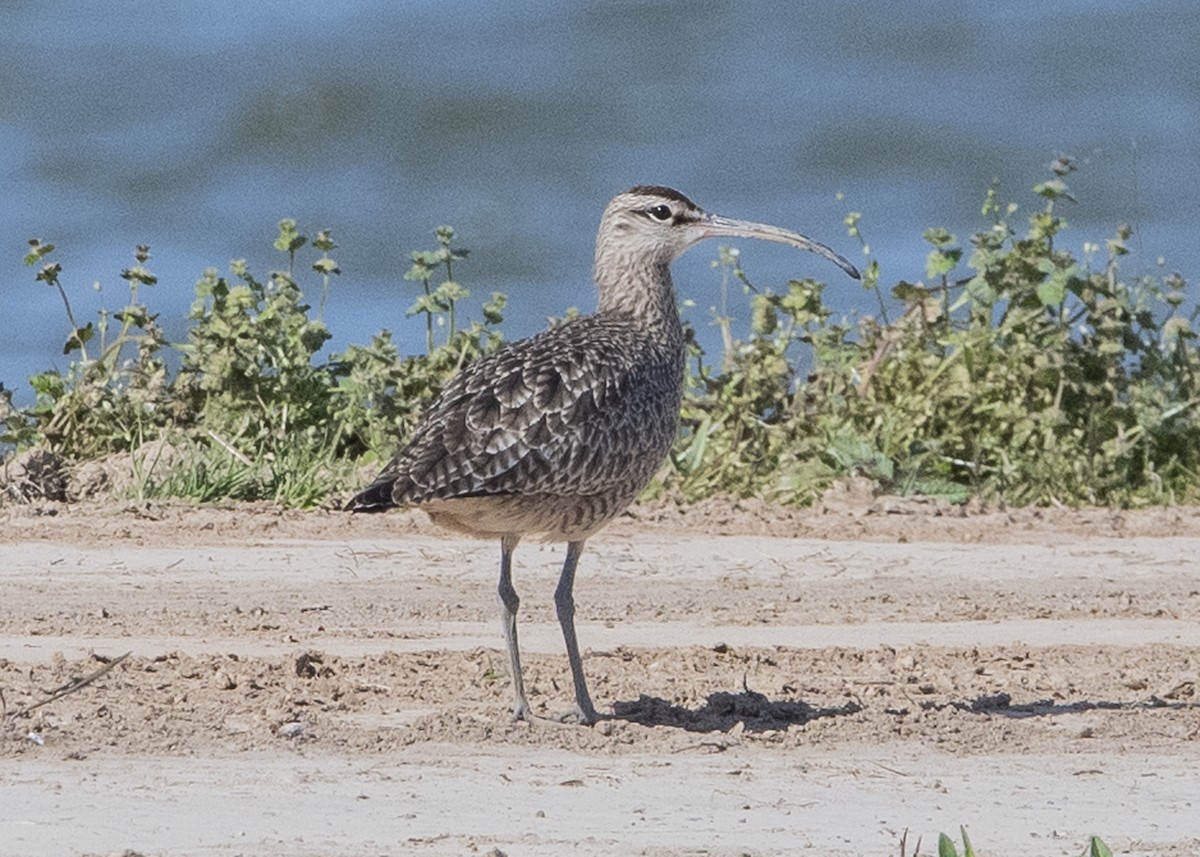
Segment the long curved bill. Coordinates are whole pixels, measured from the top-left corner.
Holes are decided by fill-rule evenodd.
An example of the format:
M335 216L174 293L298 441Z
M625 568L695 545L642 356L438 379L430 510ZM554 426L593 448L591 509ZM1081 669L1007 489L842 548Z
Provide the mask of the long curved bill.
M707 213L701 222L703 238L722 237L734 237L760 239L782 243L813 252L833 262L852 278L861 279L858 269L846 259L828 247L803 235L766 224L737 220Z

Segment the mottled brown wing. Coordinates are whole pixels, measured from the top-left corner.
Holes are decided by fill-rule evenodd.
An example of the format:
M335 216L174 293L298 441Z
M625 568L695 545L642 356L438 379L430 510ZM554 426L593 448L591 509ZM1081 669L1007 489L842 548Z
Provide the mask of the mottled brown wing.
M426 412L411 441L372 485L352 501L349 508L365 509L381 505L411 505L431 500L497 494L545 494L563 496L587 496L622 490L639 491L664 458L677 428L681 366L675 356L655 344L633 326L592 316L578 319L504 348L473 363L452 380Z

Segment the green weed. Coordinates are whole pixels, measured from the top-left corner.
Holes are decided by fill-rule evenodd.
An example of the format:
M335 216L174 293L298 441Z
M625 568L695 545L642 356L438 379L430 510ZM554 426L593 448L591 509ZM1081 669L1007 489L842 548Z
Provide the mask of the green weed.
M496 294L483 305L483 320L460 326L455 306L470 293L451 279L453 260L464 258L466 251L451 248L453 229L438 227L439 249L412 254L424 290L410 314L425 313L429 335L425 353L402 357L388 330L377 333L368 346L353 346L323 362L317 356L331 335L321 316L332 278L340 273L330 232L318 232L310 245L321 254L310 266L320 279L321 306L314 317L297 278L297 256L310 242L291 219L281 220L274 247L286 256L286 268L259 278L242 259L231 262L228 277L211 268L197 281L186 343L167 344L155 319L139 300L138 288L156 282L145 266L149 249L139 246L136 265L121 274L130 283L130 300L123 310L78 324L58 265L49 258L55 247L34 240L25 262L41 265L36 279L58 289L70 329L63 353L79 355L66 372L43 372L29 379L36 397L33 407L21 411L11 406L11 392L0 388L1 441L22 448L41 447L66 462L81 462L131 451L167 437L177 453L167 463L134 455L131 494L139 498L174 496L201 502L266 499L288 506L316 506L354 482L358 458L386 458L409 432L423 408L450 375L500 341L504 296ZM182 357L178 372L170 378L162 354L171 349ZM445 331L441 342L434 342L433 330Z
M938 857L959 857L959 853L955 844L951 838L944 833L940 833L938 841ZM962 840L963 848L962 857L977 857L966 830L965 826L960 826L960 833Z
M170 419L171 396L166 366L161 354L168 344L156 318L140 300L140 288L155 285L156 277L145 267L150 249L140 245L135 252L135 265L119 274L128 284L129 296L125 307L114 312L101 311L96 321L78 324L61 278L61 264L50 260L55 245L33 240L24 261L28 265L41 265L35 279L55 288L61 296L70 328L62 354L80 356L65 373L47 370L28 379L36 396L33 407L19 414L10 414L0 441L22 446L42 444L71 459L85 460L114 451L129 450Z
M970 254L944 229L925 232L930 249L925 282L898 282L891 294L904 309L894 321L864 316L853 326L824 306L821 283L792 280L784 293L751 291L751 334L745 342L727 341L719 372L697 354L679 442L661 487L694 498L717 492L764 495L786 503L808 503L840 475L866 475L888 491L937 495L956 502L970 495L1016 505L1061 503L1130 505L1191 500L1197 496L1200 450L1195 317L1181 314L1185 284L1180 275L1124 281L1118 269L1130 231L1122 225L1106 243L1106 259L1096 268L1056 246L1056 237L1067 227L1057 208L1072 199L1064 179L1075 166L1065 159L1054 164L1055 178L1034 188L1043 201L1020 234L1011 221L1018 207L998 204L995 188L986 197L982 213L992 221L970 239ZM966 255L967 277L951 279ZM851 231L859 235L858 217L850 217Z
M940 833L938 839L937 853L938 857L977 857L965 826L960 826L960 833L963 851L959 852L957 845L951 837L944 833ZM1112 857L1112 851L1099 837L1091 836L1080 857ZM907 857L907 830L901 838L899 850L900 857ZM921 845L919 839L911 857L920 857Z
M337 428L334 446L342 453L356 456L368 453L377 457L390 455L399 441L408 436L424 409L448 379L469 362L498 346L503 338L499 330L507 298L498 292L482 305L482 321L471 321L465 328L458 325L457 305L471 293L453 279L453 261L467 257L467 250L451 248L455 231L449 226L439 226L435 232L439 246L433 251L413 251L413 265L405 275L405 280L422 282L422 293L407 311L408 316L424 315L426 320L425 352L403 357L390 332L385 330L373 336L369 346L350 345L344 354L335 355L328 366L336 394L329 417ZM436 343L434 331L444 330L442 343Z
M942 228L924 232L930 246L924 281L894 283L890 312L878 259L870 258L863 275L878 311L852 319L838 317L826 306L822 283L797 279L778 289L759 289L747 278L738 251L722 247L716 265L722 278L721 355L710 359L690 336L689 368L679 441L649 491L693 500L717 494L759 496L789 504L811 503L840 476L866 476L888 492L1008 503L1137 505L1195 500L1200 492L1200 364L1193 313L1183 313L1186 284L1180 275L1127 279L1119 270L1131 231L1123 226L1076 258L1060 246L1073 162L1063 158L1052 165L1052 178L1034 187L1038 205L1019 225L1017 204L1001 202L994 186L984 197L982 227L964 243ZM424 348L405 348L387 329L324 360L320 353L330 337L322 312L339 269L330 232L317 232L311 242L289 218L280 222L274 246L284 257L283 269L260 276L236 259L225 276L211 268L197 281L186 343L168 343L141 293L156 282L145 246L121 275L130 290L124 308L79 323L52 245L33 240L25 260L61 298L68 326L63 352L75 358L68 369L33 375L34 405L18 410L0 386L0 444L40 449L73 463L128 452L165 437L183 454L139 469L133 490L140 496L261 499L308 507L352 486L356 466L384 459L406 438L428 402L463 365L500 344L505 298L497 292L482 306L482 320L462 321L459 308L468 292L455 276L466 255L449 226L435 229L436 248L413 252L406 280L420 286L406 314L424 318ZM733 334L730 305L746 306L750 333L741 340ZM868 253L860 214L851 212L845 225ZM315 314L305 298L301 268L320 300ZM167 355L177 353L181 368L171 377Z

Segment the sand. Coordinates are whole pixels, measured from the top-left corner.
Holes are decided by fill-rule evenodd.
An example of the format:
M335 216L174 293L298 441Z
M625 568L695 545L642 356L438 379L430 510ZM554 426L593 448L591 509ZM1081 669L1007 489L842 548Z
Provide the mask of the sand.
M831 855L898 854L906 830L908 855L936 853L936 835L966 825L980 854L1078 855L1094 833L1122 854L1185 855L1200 849L1200 510L962 512L899 502L798 512L714 501L694 509L639 507L587 544L576 587L578 629L594 701L605 718L594 727L510 722L510 692L495 605L498 545L443 535L416 512L377 516L145 505L29 506L0 508L0 855L122 854L257 855ZM530 702L551 720L571 709L570 679L551 600L563 546L527 543L516 554L520 630ZM40 706L51 694L110 665L109 671L73 692Z

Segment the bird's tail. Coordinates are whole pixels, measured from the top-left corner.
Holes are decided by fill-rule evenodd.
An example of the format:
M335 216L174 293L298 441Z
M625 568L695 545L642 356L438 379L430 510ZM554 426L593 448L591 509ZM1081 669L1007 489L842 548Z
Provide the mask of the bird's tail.
M379 478L368 487L351 498L343 507L343 511L360 512L381 512L396 506L393 497L395 482L394 477L387 476Z

